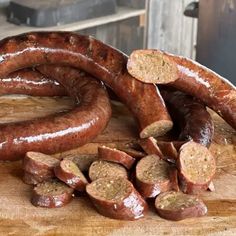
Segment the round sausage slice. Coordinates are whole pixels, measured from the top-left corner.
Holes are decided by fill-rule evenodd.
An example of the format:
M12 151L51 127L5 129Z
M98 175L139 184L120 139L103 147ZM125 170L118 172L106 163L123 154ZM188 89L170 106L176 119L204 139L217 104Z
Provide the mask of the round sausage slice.
M155 201L155 205L157 213L163 218L170 220L177 221L185 219L185 218L198 217L205 215L207 212L207 208L203 201L196 197L197 196L189 195L185 194L181 192L170 191L170 192L163 193L158 196Z
M139 191L144 198L151 198L155 197L162 192L168 191L170 190L172 186L171 185L169 169L170 168L168 163L162 160L156 155L148 155L140 160L137 165L136 168L136 183L138 191Z
M37 206L49 208L54 208L61 207L65 205L71 201L72 197L73 189L72 189L62 182L60 182L57 180L53 179L53 180L43 182L34 187L32 196L31 201L34 206Z
M196 194L203 190L207 190L208 187L215 173L216 169L216 163L214 158L210 151L204 146L195 142L191 141L182 146L180 149L179 156L177 164L179 171L180 182L180 186L183 192L192 194Z
M24 171L25 171L36 176L43 181L44 180L46 180L55 176L53 170L55 166L59 164L60 161L57 159L49 155L44 154L39 152L27 152L23 160L23 167Z
M126 153L115 148L111 148L106 146L101 146L99 147L98 148L98 156L100 159L109 161L114 162L121 164L127 168L128 169L130 169L134 163L136 159Z
M135 189L131 182L124 178L120 178L108 177L106 178L100 178L90 184L86 185L86 190L88 194L96 208L98 212L105 216L116 219L127 220L135 220L143 217L146 212L148 208L147 204L141 196Z
M89 169L89 177L91 181L95 181L97 179L107 177L121 177L128 178L127 172L125 168L119 164L101 160L93 162Z
M78 190L78 191L82 191L85 190L85 187L88 182L83 174L78 167L74 162L70 160L65 159L61 161L59 165L54 168L54 171L57 178L64 182L72 188Z
M71 156L63 158L64 159L70 160L74 162L82 172L87 171L88 171L91 164L98 159L97 156L98 155L92 154L76 154L75 156Z

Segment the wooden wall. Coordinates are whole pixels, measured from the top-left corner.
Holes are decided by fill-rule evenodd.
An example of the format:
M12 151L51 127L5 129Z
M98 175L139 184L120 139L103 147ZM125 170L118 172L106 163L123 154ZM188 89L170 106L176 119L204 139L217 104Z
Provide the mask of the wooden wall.
M197 34L197 20L187 17L183 15L184 10L187 4L194 0L149 0L148 6L149 10L148 22L147 39L147 48L156 48L168 51L172 53L178 54L190 57L195 59L196 32Z
M140 21L141 16L136 16L138 17L133 17L128 19L117 22L107 24L78 31L79 33L87 35L91 35L100 40L116 48L117 48L127 54L130 54L133 50L143 48L144 42L144 27L141 23Z

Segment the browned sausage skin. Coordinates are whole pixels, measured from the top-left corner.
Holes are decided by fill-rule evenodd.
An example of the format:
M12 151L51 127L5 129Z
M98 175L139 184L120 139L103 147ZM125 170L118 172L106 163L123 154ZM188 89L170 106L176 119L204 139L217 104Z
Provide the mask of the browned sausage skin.
M100 79L107 84L130 109L139 122L141 131L139 135L143 138L151 136L158 136L163 134L172 128L172 122L168 114L164 103L157 89L154 85L145 85L141 82L134 79L126 70L127 56L111 47L93 38L72 33L66 32L33 32L7 38L0 42L0 77L3 77L12 72L25 67L29 67L41 64L60 64L69 65L83 70Z
M95 206L98 212L103 215L111 218L123 220L136 220L143 217L146 213L148 209L148 205L134 187L132 183L125 178L119 177L120 178L110 177L100 178L94 181L86 186L86 190L91 200Z
M169 111L174 121L176 121L177 126L181 129L178 139L182 141L194 141L203 145L209 147L212 141L214 132L214 125L211 117L209 113L206 109L204 105L200 103L195 99L190 96L178 91L167 89L166 87L161 89L161 94L167 105Z
M39 72L38 71L31 68L26 68L28 69L23 69L12 73L3 78L0 79L0 95L9 94L23 94L37 96L61 96L66 95L66 92L64 88L55 80L53 80L48 77L43 75Z
M57 115L14 124L2 125L0 129L1 136L0 141L0 160L16 160L24 156L27 151L35 151L42 152L46 154L50 154L80 146L90 141L94 138L106 127L111 115L111 109L109 99L103 85L99 82L86 74L71 68L65 68L49 66L48 70L53 70L54 75L61 84L66 84L66 88L69 92L70 95L76 102L81 101L72 111L65 113L61 113ZM62 76L61 71L65 71Z
M201 100L206 105L211 108L216 112L236 130L236 89L234 85L216 73L198 63L186 58L170 54L157 50L136 50L131 55L128 64L128 70L134 77L141 81L149 83L166 84L193 96Z

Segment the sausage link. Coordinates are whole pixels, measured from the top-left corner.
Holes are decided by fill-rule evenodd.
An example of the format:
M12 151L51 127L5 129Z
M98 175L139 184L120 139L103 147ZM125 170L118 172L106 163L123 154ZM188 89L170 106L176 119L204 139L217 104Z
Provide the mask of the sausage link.
M73 110L69 112L43 118L39 118L31 121L27 121L20 123L7 124L0 127L0 131L1 135L0 140L0 160L16 160L24 156L27 151L35 151L42 152L46 154L50 154L65 150L71 149L82 145L90 141L94 138L106 127L111 115L111 109L109 99L107 93L102 84L83 72L67 67L62 67L48 66L47 71L53 70L54 75L61 84L66 84L65 88L78 105ZM61 71L65 72L62 76Z
M161 94L164 99L166 103L172 118L177 124L181 131L178 139L182 141L190 141L192 140L205 146L209 147L212 141L214 132L214 126L213 121L209 113L204 105L200 103L195 99L190 96L183 93L179 91L169 90L171 89L161 88Z
M43 75L39 72L35 70L30 68L27 68L11 73L5 77L0 79L0 95L11 94L23 94L37 96L61 96L66 95L66 92L64 88L55 80L53 80L48 77Z
M72 66L83 70L100 79L110 87L117 95L129 108L137 119L141 128L140 137L142 138L162 135L172 128L172 122L157 88L153 85L144 84L136 80L128 73L126 68L127 60L127 56L111 47L91 37L84 36L68 32L33 32L3 39L0 43L0 77L3 77L12 72L22 68L29 67L41 64L60 64Z
M130 73L139 80L148 83L167 84L173 87L197 98L207 106L211 108L216 112L236 130L236 87L227 80L209 69L198 63L186 58L170 54L157 50L137 50L132 53L127 66Z

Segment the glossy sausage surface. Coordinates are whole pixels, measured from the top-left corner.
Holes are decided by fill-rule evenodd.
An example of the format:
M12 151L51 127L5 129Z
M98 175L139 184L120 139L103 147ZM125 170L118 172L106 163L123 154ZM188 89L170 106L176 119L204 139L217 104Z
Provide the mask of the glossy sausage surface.
M167 111L164 103L157 89L154 85L145 85L141 82L134 79L126 70L127 56L115 49L91 37L84 36L73 33L65 32L32 32L4 39L0 43L0 77L6 76L12 72L26 67L30 67L42 64L60 64L72 66L83 70L100 79L107 84L130 109L138 120L141 129L140 136L143 138L150 136L158 136L163 134L172 128L172 122Z
M32 68L28 68L20 70L19 70L8 75L2 78L0 78L0 95L11 94L22 94L36 96L61 96L66 95L66 92L64 88L55 80L51 79Z
M36 151L50 154L65 150L71 149L82 145L90 141L103 131L109 121L111 114L111 109L109 99L106 91L102 83L88 75L75 69L67 67L63 67L47 66L44 70L51 71L58 82L64 85L69 94L74 100L77 105L74 109L69 112L46 117L20 123L13 123L0 126L0 160L16 160L24 156L27 151Z
M173 120L176 121L177 126L180 130L179 138L178 139L182 141L190 141L192 140L205 146L209 147L212 141L214 132L214 125L211 117L205 106L195 99L188 95L182 92L168 89L166 88L162 88L161 93L166 103Z

